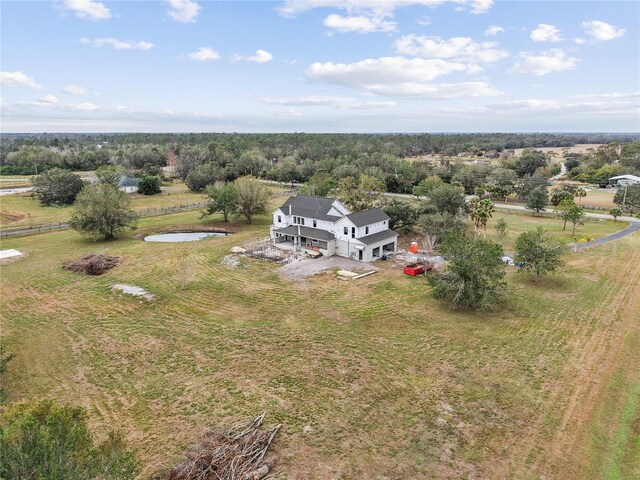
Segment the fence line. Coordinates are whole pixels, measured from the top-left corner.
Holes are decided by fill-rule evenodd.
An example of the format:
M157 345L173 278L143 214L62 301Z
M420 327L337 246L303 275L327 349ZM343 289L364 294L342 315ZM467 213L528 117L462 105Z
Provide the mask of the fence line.
M69 224L66 220L53 223L11 227L0 231L0 237L3 237L34 234L55 230L63 230L69 228ZM139 217L149 217L195 210L206 206L206 201L189 204L184 204L166 207L149 208L135 211Z

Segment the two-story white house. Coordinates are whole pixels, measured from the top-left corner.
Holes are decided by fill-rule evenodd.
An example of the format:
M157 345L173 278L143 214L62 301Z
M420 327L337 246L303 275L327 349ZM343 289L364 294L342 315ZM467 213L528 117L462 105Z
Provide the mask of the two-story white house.
M376 208L353 213L339 200L332 198L303 195L291 196L278 208L273 213L273 223L270 230L271 238L275 244L287 248L300 249L319 252L326 256L338 255L364 261L371 261L379 258L384 254L396 252L398 234L389 228L389 218L381 209Z

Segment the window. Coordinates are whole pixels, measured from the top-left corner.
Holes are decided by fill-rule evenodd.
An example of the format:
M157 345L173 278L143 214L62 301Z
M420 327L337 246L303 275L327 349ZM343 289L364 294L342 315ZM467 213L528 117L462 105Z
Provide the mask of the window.
M348 235L348 228L349 227L345 226L343 231L344 235Z
M351 238L356 238L356 228L354 227L352 227Z
M300 220L301 225L304 225L305 223L305 219L301 217Z
M314 218L313 223L313 227L316 228L317 226L317 222Z
M277 219L278 223L281 223L281 216L279 215L278 214Z
M365 235L368 235L369 233L369 228L367 225L365 228Z

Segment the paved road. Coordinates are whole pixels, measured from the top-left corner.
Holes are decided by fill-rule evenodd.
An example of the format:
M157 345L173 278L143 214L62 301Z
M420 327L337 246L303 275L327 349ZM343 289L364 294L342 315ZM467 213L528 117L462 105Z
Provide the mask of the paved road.
M525 207L521 205L504 204L500 203L496 203L495 205L497 209L498 208L514 210L519 210L530 211ZM585 213L585 217L609 220L613 220L612 216L608 214L592 213ZM626 216L621 216L616 218L621 221L633 223L640 223L640 219L634 217ZM544 212L549 213L553 213L553 209L545 209Z
M637 222L632 223L625 229L606 236L604 236L591 242L579 243L578 242L577 249L581 249L593 246L604 244L630 234L636 231L640 230L640 222L636 221ZM576 248L575 246L572 248Z

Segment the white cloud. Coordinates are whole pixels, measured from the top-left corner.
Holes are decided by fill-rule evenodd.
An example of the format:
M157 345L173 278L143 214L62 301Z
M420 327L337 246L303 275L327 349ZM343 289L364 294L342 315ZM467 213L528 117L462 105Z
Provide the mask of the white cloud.
M64 87L63 87L62 91L67 94L72 95L83 95L87 93L86 89L80 86L74 85L68 85Z
M80 43L97 47L102 47L106 45L109 45L118 50L148 50L153 48L154 44L146 41L134 41L128 40L124 41L113 38L94 38L96 39L81 38Z
M485 36L494 36L505 31L503 27L492 25L487 28L484 33Z
M65 0L62 5L64 9L72 11L77 17L93 20L100 20L109 19L111 16L110 10L102 3L91 0Z
M272 105L293 106L325 106L334 107L340 109L353 109L362 110L382 108L389 108L398 104L393 101L361 101L353 97L331 96L306 96L308 97L286 98L272 98L268 97L263 99L263 103Z
M609 41L623 36L626 30L601 21L586 21L581 23L581 28L586 32L584 33L596 41Z
M467 111L490 112L497 114L519 114L526 113L530 114L571 113L600 113L605 114L637 111L640 104L640 92L633 93L620 93L579 95L555 99L529 99L501 102L483 107L466 109Z
M38 99L39 102L44 103L51 104L55 104L59 102L58 98L53 95L49 94Z
M87 102L83 102L83 103L69 105L70 110L85 111L95 111L100 109L100 107L99 106L92 103Z
M537 76L541 76L553 72L571 70L575 68L577 64L577 59L573 57L569 57L562 49L553 49L539 54L523 53L520 56L521 60L515 63L508 72L512 74L532 74Z
M533 41L538 42L557 42L563 40L559 30L556 26L548 24L544 24L540 23L538 27L531 32L530 36Z
M337 8L347 12L348 16L332 14L325 18L324 25L342 32L355 32L362 33L395 31L398 23L387 20L395 15L395 10L402 7L419 6L434 7L446 3L457 4L459 10L467 10L474 14L484 13L490 9L493 4L493 0L288 0L277 10L281 15L287 17L292 17L299 13L317 8ZM420 19L418 23L423 25L430 24L430 18L426 22Z
M169 6L168 15L176 21L183 23L194 23L202 8L198 3L190 0L168 0Z
M0 74L0 84L7 87L25 87L35 89L41 89L42 85L38 84L33 78L25 74L21 71L10 72L6 71L2 71Z
M480 63L496 61L510 56L506 51L496 48L498 44L494 42L477 42L468 37L455 37L448 39L442 39L439 37L420 36L413 34L398 38L394 44L396 50L401 54L431 58L449 58L461 61L481 62Z
M470 82L446 84L432 84L426 83L438 77L453 73L478 73L478 66L455 62L448 62L441 59L430 59L395 57L383 57L375 59L368 59L349 64L333 63L314 63L306 69L306 76L314 81L361 89L377 95L418 98L423 99L456 98L499 95L498 91L484 82Z
M217 52L212 49L208 47L200 47L197 51L187 54L187 57L192 60L203 62L208 61L219 60L220 56Z
M431 17L427 16L422 16L424 17L420 17L416 22L418 24L424 26L429 26L432 24L432 20Z
M396 30L397 22L383 20L385 17L360 15L356 16L343 16L335 14L331 14L325 18L324 25L330 28L343 32L356 32L360 33L383 32L389 32Z
M274 58L272 54L267 51L262 49L258 49L253 56L245 56L235 55L232 60L243 61L248 61L258 63L266 63L270 61Z
M583 38L577 37L579 38L575 38L574 41L576 44L581 45L586 43L586 40Z

